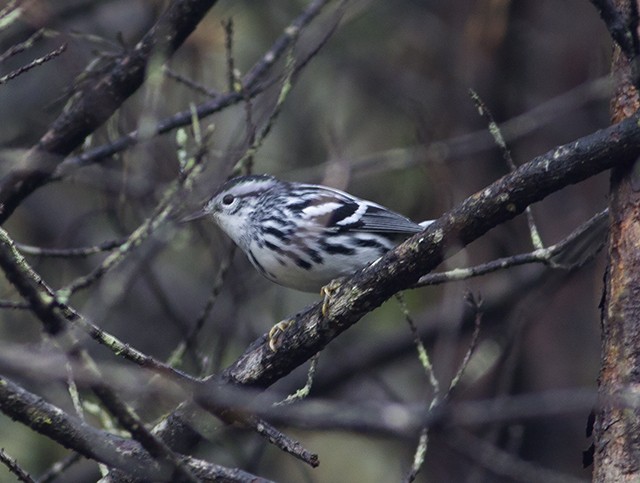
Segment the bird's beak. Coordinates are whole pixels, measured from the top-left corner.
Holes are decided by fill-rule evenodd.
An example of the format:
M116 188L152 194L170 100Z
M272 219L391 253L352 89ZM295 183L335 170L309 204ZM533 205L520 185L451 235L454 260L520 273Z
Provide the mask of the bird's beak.
M189 222L203 217L207 215L209 213L203 208L191 214L184 217L179 221L182 223Z

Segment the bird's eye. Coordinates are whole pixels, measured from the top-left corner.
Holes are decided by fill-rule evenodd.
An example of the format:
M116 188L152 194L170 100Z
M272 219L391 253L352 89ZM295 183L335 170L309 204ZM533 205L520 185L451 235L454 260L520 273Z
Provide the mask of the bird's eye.
M234 195L228 194L222 198L222 201L223 205L228 206L232 204L235 199Z

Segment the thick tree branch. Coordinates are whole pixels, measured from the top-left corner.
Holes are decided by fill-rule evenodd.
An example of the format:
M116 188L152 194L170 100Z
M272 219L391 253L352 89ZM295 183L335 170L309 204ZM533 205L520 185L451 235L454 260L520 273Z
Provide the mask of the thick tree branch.
M136 91L144 81L149 61L153 55L171 56L194 29L216 0L173 0L157 21L132 50L114 59L101 78L86 83L84 89L76 95L70 106L62 113L40 140L27 154L21 168L13 171L0 181L0 223L4 222L24 198L49 180L60 160L79 146L87 136L106 121L124 101Z
M20 387L8 379L0 377L0 410L12 418L30 427L34 430L81 454L86 457L103 463L110 467L121 469L132 477L146 481L171 481L171 474L145 451L139 443L133 440L119 437L105 431L101 431L74 417L70 416L62 410ZM237 469L230 469L192 458L182 457L182 462L196 476L203 481L265 482L266 480Z
M311 306L295 316L295 325L291 327L277 352L270 350L265 336L255 341L235 363L225 370L220 379L237 384L261 387L267 387L324 348L329 342L354 324L364 315L380 305L394 294L414 285L420 277L436 267L439 263L494 227L518 215L529 205L570 184L576 183L616 165L623 165L640 155L640 139L639 118L635 116L618 124L552 150L538 157L468 198L459 206L444 214L424 231L403 243L380 260L344 282L335 293L326 318L322 316L319 303Z
M602 19L605 23L612 38L617 43L628 59L633 59L639 54L637 35L634 35L634 29L637 28L637 15L630 14L623 15L616 5L614 1L610 0L590 0L598 11Z

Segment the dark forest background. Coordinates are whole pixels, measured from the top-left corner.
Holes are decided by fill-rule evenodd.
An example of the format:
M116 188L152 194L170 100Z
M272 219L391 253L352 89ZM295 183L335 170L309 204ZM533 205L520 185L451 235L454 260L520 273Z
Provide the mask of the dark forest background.
M280 59L250 103L239 101L201 120L201 126L214 125L201 175L175 211L186 213L215 191L249 147L250 137L271 121L272 129L253 157L252 171L292 180L327 184L380 203L419 221L434 218L510 170L469 93L475 90L499 124L516 165L609 124L611 38L592 3L580 0L362 1L329 4L302 32L295 48ZM605 261L602 253L579 270L565 271L534 263L463 281L405 292L410 314L421 333L439 382L446 388L468 349L473 327L465 293L484 300L479 341L453 397L457 403L517 395L532 395L529 415L503 422L431 429L426 458L416 481L574 481L590 479L590 469L582 468L582 453L592 442L585 436L589 407L563 408L573 392L595 391L599 367L599 310ZM65 249L92 246L129 236L151 213L180 171L175 129L82 167L74 156L111 142L132 131L151 132L154 124L230 91L229 51L238 79L246 74L309 3L302 1L219 1L175 54L79 149L66 158L70 169L26 198L3 226L14 241L25 245L26 260L56 290L91 272L110 252L80 257L30 254L29 247ZM121 264L70 298L71 304L94 324L155 359L165 361L198 321L215 286L220 293L179 368L196 376L220 372L276 322L319 299L319 295L298 293L263 280L239 251L229 260L231 242L211 223L177 224L174 217L163 225ZM0 26L0 53L45 29L34 45L0 63L0 75L6 75L66 43L66 51L0 86L0 176L19 166L24 151L35 145L75 92L89 87L108 60L133 47L169 2L145 0L24 0L20 17ZM418 437L360 431L277 426L321 458L316 470L281 452L253 433L229 428L211 416L206 441L198 444L197 457L280 481L399 481L413 462ZM399 303L393 298L334 341L321 353L310 397L358 405L370 401L429 404L434 391L420 363ZM531 208L544 245L554 244L607 205L608 173L559 191ZM0 445L36 478L69 454L60 444L0 415ZM442 265L440 270L469 266L533 250L526 218L522 215L496 228ZM30 310L0 310L0 346L5 353L41 354L53 347ZM7 374L17 383L73 414L63 366L58 377L34 378L26 371ZM176 400L141 393L124 397L150 425L174 408ZM275 118L271 119L287 71L286 56L302 60L322 43L340 16L339 25L293 79L293 86ZM81 459L55 481L95 481L100 477L95 462ZM97 364L131 365L85 337L79 336ZM304 385L308 366L304 365L274 386L285 395ZM14 288L4 278L0 283L0 299L20 300ZM217 281L221 266L231 263L221 286ZM184 77L211 91L207 94L176 77ZM97 427L102 424L89 407L86 418ZM16 479L0 467L0 481Z

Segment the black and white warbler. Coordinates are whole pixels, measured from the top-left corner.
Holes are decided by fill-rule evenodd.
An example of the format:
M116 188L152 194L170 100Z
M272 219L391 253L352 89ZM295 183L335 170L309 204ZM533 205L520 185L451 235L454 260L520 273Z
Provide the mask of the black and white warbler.
M317 291L335 279L352 274L380 257L404 239L424 229L431 221L419 224L380 205L325 186L282 181L268 175L253 175L234 178L225 183L200 211L188 217L187 221L209 215L219 226L245 253L257 270L270 280L284 286L303 291Z

